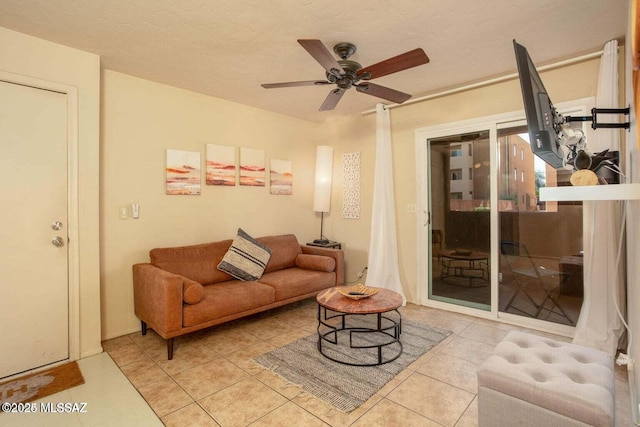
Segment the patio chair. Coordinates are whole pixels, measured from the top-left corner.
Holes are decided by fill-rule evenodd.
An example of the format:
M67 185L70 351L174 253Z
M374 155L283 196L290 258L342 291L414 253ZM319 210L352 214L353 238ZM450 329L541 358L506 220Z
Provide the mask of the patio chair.
M564 273L549 269L538 265L530 255L525 244L511 241L500 241L500 249L504 263L512 275L516 290L509 300L504 310L506 312L511 308L538 319L543 310L564 317L572 325L576 324L559 302L560 285L568 276ZM533 316L525 311L513 305L516 297L521 294L535 307L536 311ZM544 297L541 303L537 303L533 297L538 290ZM551 308L545 307L550 300ZM550 280L557 277L555 284Z
M438 262L439 262L443 252L443 241L442 234L441 230L437 229L432 229L432 256L437 258Z

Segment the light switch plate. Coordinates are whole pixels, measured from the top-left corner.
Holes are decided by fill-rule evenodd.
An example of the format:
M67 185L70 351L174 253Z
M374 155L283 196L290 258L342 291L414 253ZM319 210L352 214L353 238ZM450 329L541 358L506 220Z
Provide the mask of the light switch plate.
M120 207L119 210L119 217L121 220L125 220L128 219L128 208L126 207Z

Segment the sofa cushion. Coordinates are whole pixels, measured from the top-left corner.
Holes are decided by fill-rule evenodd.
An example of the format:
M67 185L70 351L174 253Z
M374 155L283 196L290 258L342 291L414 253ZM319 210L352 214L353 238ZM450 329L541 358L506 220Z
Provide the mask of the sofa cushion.
M239 228L236 236L231 246L219 264L217 268L240 280L250 281L255 280L261 277L270 258L272 251L268 247L261 243Z
M217 269L217 265L221 260L232 244L232 240L224 240L216 242L196 245L177 247L157 248L150 250L150 260L152 264L159 268L188 278L204 285L211 283L226 281L231 280L231 276Z
M327 272L331 272L335 270L335 259L327 256L317 255L299 254L296 258L295 262L296 266L303 269L307 269Z
M199 283L189 279L185 278L183 280L183 301L188 304L196 304L201 301L204 295L203 286Z
M294 267L296 258L302 251L295 235L291 234L286 235L268 236L255 239L272 250L272 255L265 269L265 272L269 272L287 268Z
M200 303L192 305L183 305L183 326L186 327L196 325L234 314L254 309L271 304L275 301L275 292L273 287L256 282L248 281L231 280L230 281L213 284L204 287L204 297Z
M319 291L330 287L335 286L336 276L335 272L324 272L293 267L291 268L265 273L259 282L267 284L271 286L275 289L275 297L276 301L280 301Z

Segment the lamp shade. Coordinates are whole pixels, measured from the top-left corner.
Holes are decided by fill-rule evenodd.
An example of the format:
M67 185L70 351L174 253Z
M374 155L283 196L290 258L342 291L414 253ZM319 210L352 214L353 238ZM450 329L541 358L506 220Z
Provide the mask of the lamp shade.
M314 197L314 203L313 210L317 212L329 212L330 210L332 175L333 155L333 147L327 146L317 146L316 163Z

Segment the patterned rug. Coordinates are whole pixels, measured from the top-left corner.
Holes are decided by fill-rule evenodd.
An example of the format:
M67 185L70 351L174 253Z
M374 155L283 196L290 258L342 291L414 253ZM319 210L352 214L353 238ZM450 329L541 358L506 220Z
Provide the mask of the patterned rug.
M298 385L305 391L317 397L344 412L349 412L360 406L398 374L422 355L448 336L452 332L403 319L401 338L403 349L402 355L395 361L378 366L368 367L351 366L338 363L328 359L319 353L317 346L318 336L313 334L282 347L254 358L257 363L279 375L289 382ZM348 347L348 336L345 332L345 336L339 336L338 341L341 345L329 348L323 343L325 351L330 351L337 359L344 360L351 358L359 360L376 357L377 352L368 355L360 350L354 350ZM362 327L375 321L375 316L362 316Z
M58 392L84 383L84 379L76 362L75 361L36 373L27 375L4 382L0 384L0 402L7 403L24 403L33 401Z

